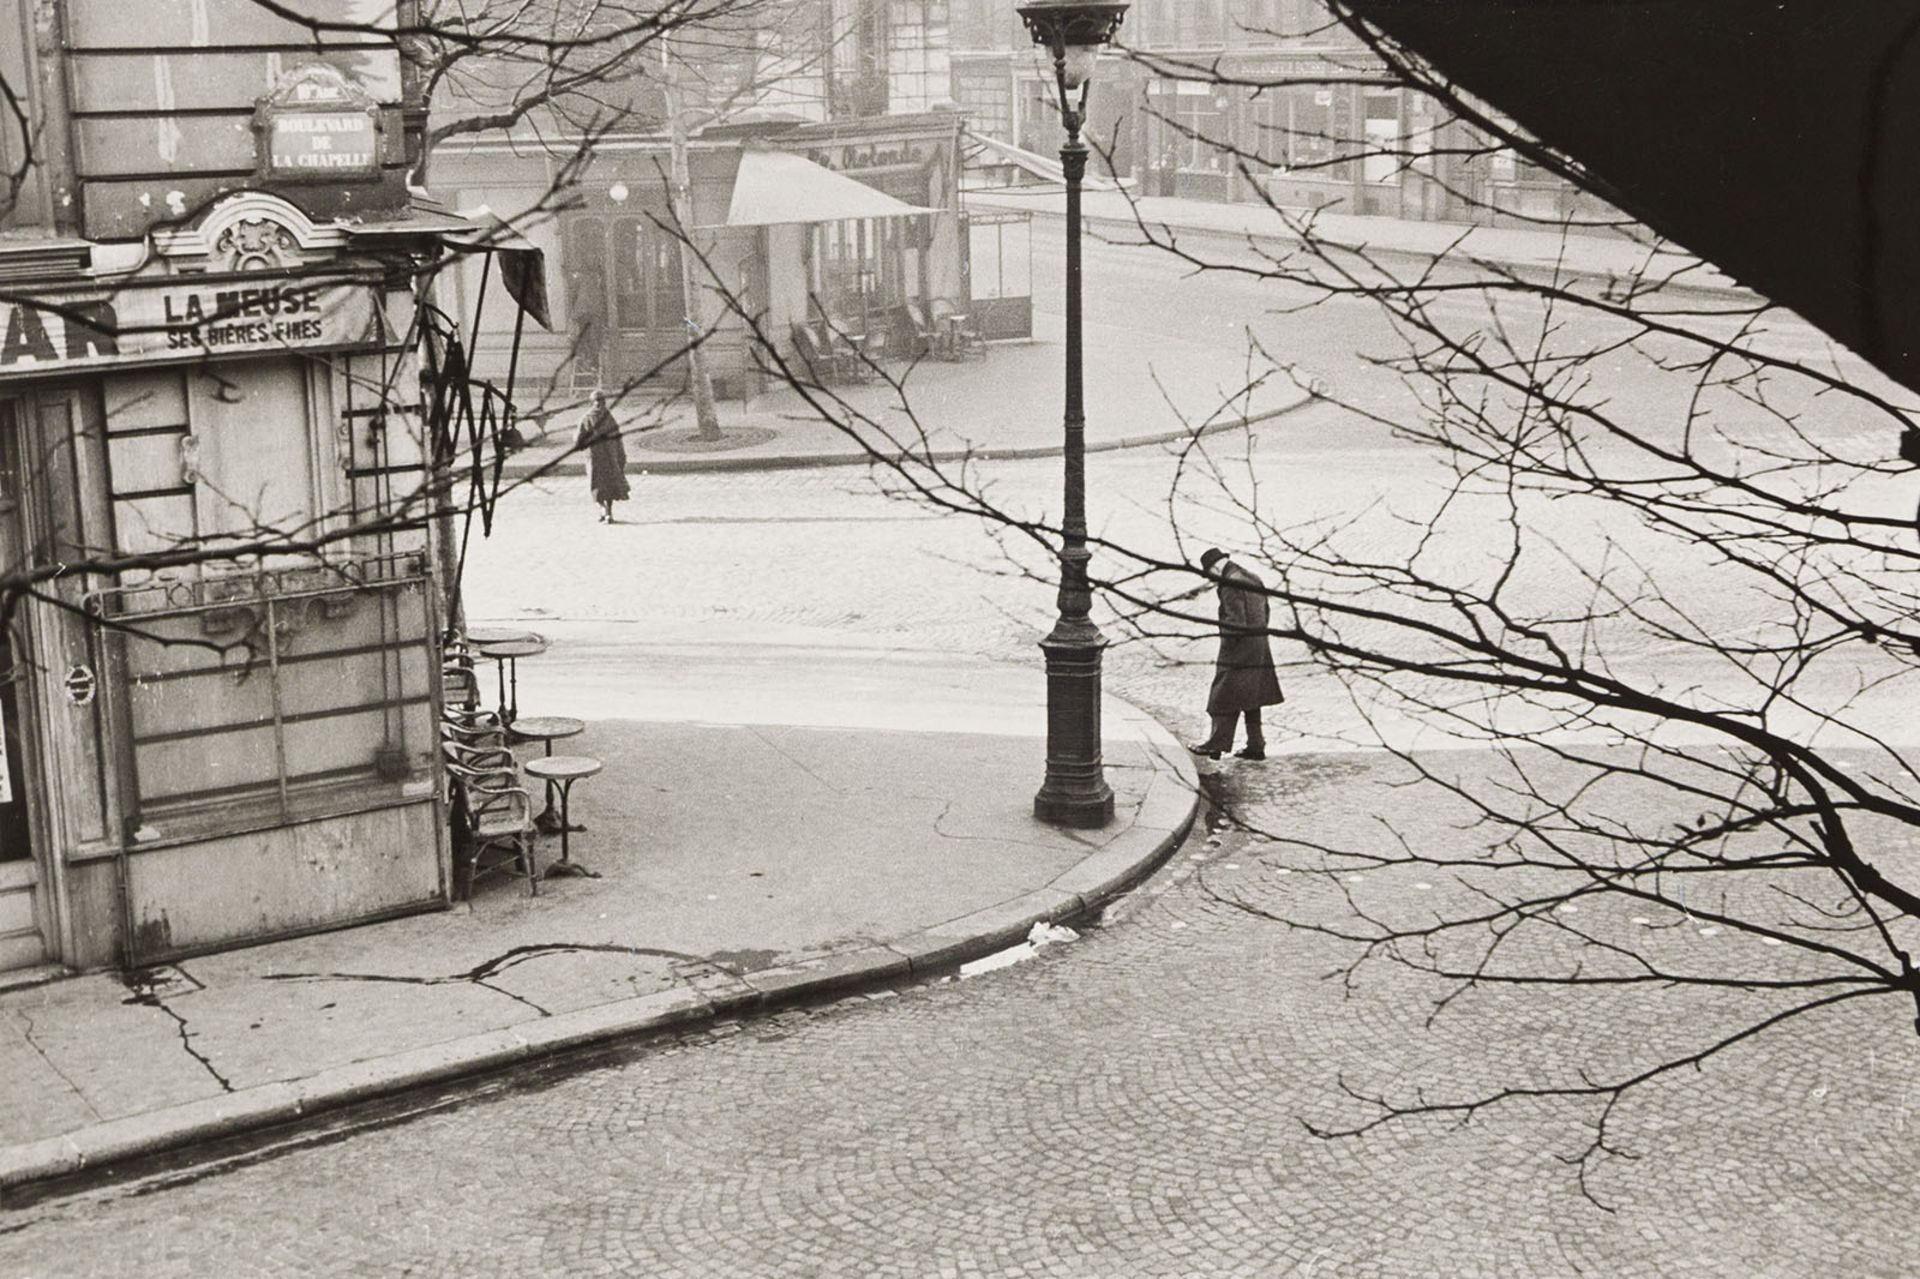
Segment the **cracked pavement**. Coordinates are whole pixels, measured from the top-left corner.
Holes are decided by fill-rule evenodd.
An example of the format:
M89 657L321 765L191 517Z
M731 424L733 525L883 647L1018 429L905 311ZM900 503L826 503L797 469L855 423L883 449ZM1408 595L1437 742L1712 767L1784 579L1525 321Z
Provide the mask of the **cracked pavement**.
M1704 1004L1612 992L1480 992L1429 1026L1430 990L1400 980L1328 981L1342 946L1251 914L1235 901L1314 919L1335 895L1299 871L1301 851L1234 832L1200 833L1102 928L983 977L851 996L821 1008L712 1024L598 1056L528 1084L483 1086L383 1124L34 1205L0 1220L0 1269L25 1273L575 1275L797 1279L825 1275L964 1279L1246 1276L1610 1276L1895 1276L1910 1273L1912 1038L1901 1021L1842 1010L1632 1096L1615 1115L1617 1150L1590 1170L1603 1205L1583 1197L1577 1157L1591 1135L1592 1107L1522 1100L1461 1122L1416 1119L1337 1141L1307 1131L1366 1115L1346 1087L1459 1095L1500 1076L1542 1079L1666 1049L1734 1014ZM1297 771L1223 765L1221 781L1267 819L1281 812L1333 844L1379 837L1380 814L1424 833L1460 817L1393 785L1390 765L1349 756L1299 758ZM1712 962L1740 963L1739 951L1691 932L1669 939ZM1384 900L1419 890L1372 871L1354 888Z
M537 898L512 881L492 878L453 910L194 958L120 977L100 973L0 994L0 1064L11 1081L0 1107L0 1148L43 1149L118 1122L163 1118L224 1096L250 1107L267 1086L341 1077L336 1073L418 1054L429 1065L559 1018L562 1031L648 1010L736 1004L808 979L807 963L856 970L872 956L905 966L971 934L957 922L1039 893L1111 845L1149 859L1173 827L1132 830L1134 815L1157 778L1168 777L1181 821L1192 806L1191 788L1155 762L1175 745L1136 709L1110 704L1109 758L1121 819L1097 834L1051 831L1032 820L1026 799L1043 773L1042 684L1026 671L976 659L909 655L807 630L808 643L756 648L755 624L708 621L695 645L630 624L547 623L553 649L520 671L521 706L586 719L589 729L569 745L609 766L575 790L573 854L599 877L545 881ZM671 698L692 695L700 718L675 716ZM930 935L926 950L887 950ZM558 839L545 839L540 861L556 858Z
M1471 1086L1508 1063L1550 1068L1572 1042L1629 1050L1684 1029L1692 1008L1488 1000L1431 1037L1423 1002L1386 986L1346 992L1322 980L1336 958L1223 899L1270 904L1297 890L1271 851L1226 838L1115 916L1118 926L988 978L693 1031L563 1080L504 1085L418 1118L212 1176L49 1204L1 1224L0 1270L163 1273L861 1275L1899 1274L1909 1272L1911 1039L1842 1016L1637 1100L1623 1158L1594 1171L1613 1214L1587 1203L1566 1163L1588 1130L1579 1113L1522 1106L1463 1127L1430 1121L1331 1144L1309 1139L1301 1120L1352 1121L1342 1078L1367 1088ZM698 923L802 887L728 839L760 812L802 830L868 784L888 759L860 744L881 733L925 730L924 702L979 737L979 707L946 691L862 689L859 666L967 652L1036 667L1032 642L1051 616L1052 592L1004 566L975 524L901 512L848 472L637 478L621 526L598 529L578 480L515 496L474 565L475 600L540 630L555 616L604 622L597 646L576 647L586 718L643 684L648 718L707 730L714 699L677 678L690 663L726 661L734 694L768 715L714 774L703 777L662 738L635 737L622 787L598 777L576 792L591 829L578 854L601 868L610 832L650 841L664 813L726 891L672 896L642 853L627 886ZM1219 456L1254 469L1284 520L1368 509L1384 492L1415 502L1425 463L1363 423L1307 412ZM1274 825L1296 822L1311 804L1327 819L1372 820L1356 793L1372 764L1360 753L1302 755L1352 722L1343 695L1282 668L1290 696L1253 802ZM1104 313L1193 333L1273 302L1202 282L1181 295L1164 264L1128 271L1092 245ZM1146 451L1089 463L1097 535L1176 554L1162 511L1169 459ZM522 899L497 890L471 944L448 921L380 960L289 961L293 972L463 973L510 948ZM1379 346L1319 307L1300 323L1274 313L1272 343L1388 415L1400 388L1354 356ZM1207 643L1154 652L1123 640L1108 654L1109 687L1196 730ZM803 803L771 803L757 779L794 763L768 693L802 696L841 727L797 754L814 771ZM785 943L731 937L703 949L708 965L635 964L628 984L723 983L777 962ZM909 891L973 865L953 852L977 832L916 782L887 797L955 836L901 878ZM558 1009L580 993L579 957L552 953L498 975L520 998ZM995 465L996 493L1017 510L1046 511L1058 498L1058 465ZM390 987L484 1019L527 1010L469 982ZM801 662L826 632L849 654L824 684L810 665L797 683L758 662L785 647ZM1246 537L1232 511L1181 509L1186 544ZM348 1001L332 1011L353 1020L364 983L278 983L287 998ZM212 1086L172 1045L149 1065L155 1082ZM1703 614L1740 620L1709 575L1696 582ZM835 901L822 937L849 939ZM51 1043L84 1058L57 1016ZM1048 566L1016 545L1023 569L1044 576Z

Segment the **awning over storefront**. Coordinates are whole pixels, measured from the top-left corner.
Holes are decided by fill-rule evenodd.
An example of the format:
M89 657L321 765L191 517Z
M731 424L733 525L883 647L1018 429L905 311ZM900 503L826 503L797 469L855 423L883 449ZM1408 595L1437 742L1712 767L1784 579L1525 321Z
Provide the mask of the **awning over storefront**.
M464 240L467 245L493 254L499 262L503 286L524 314L548 330L553 329L545 274L545 253L510 223L484 208L471 212L463 211L461 215L477 228L476 234Z
M344 228L350 240L373 241L432 236L464 252L488 252L498 259L504 287L524 312L545 328L551 329L543 251L528 240L520 231L485 208L448 212L414 205L398 217L381 221L349 224Z
M803 157L780 152L746 151L741 156L725 227L747 227L912 216L937 212L933 209L909 205L874 188L834 172Z
M1057 158L1050 158L970 129L963 129L964 135L969 142L994 154L997 158L990 163L1003 163L1017 167L1047 182L1064 183L1065 179L1063 167ZM1084 187L1094 190L1117 190L1134 185L1132 181L1120 182L1108 176L1090 172L1085 175Z

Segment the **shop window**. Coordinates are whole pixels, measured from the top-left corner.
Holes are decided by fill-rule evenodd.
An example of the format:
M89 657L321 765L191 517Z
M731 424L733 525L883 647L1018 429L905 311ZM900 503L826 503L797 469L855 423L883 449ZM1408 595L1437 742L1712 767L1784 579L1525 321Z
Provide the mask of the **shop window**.
M878 304L884 270L882 244L884 221L852 220L821 224L816 228L814 302L834 323L862 328L867 313Z
M1350 161L1339 158L1343 151L1338 142L1343 115L1338 90L1329 87L1298 90L1287 96L1288 122L1286 126L1284 156L1286 167L1298 176L1330 181L1348 181Z
M1488 161L1488 174L1493 182L1503 184L1553 184L1557 181L1547 170L1527 160L1512 148L1502 147L1493 151ZM1509 117L1491 112L1489 117L1503 133L1522 136L1517 123ZM1481 145L1490 147L1495 139L1481 138Z
M612 253L616 312L619 327L626 331L679 328L685 312L680 275L680 244L675 236L646 219L624 218L612 222Z
M92 599L98 644L114 653L124 676L123 755L131 781L134 838L140 842L231 833L417 798L430 783L435 735L431 677L431 600L423 563L416 556L358 563L352 570L320 566L109 591Z
M1363 178L1367 183L1377 185L1399 185L1404 167L1400 123L1400 95L1396 92L1368 92L1364 101L1364 139Z
M1287 165L1288 149L1289 105L1284 93L1263 93L1253 98L1249 106L1250 133L1240 144L1261 161L1277 170Z
M1031 297L1031 220L1027 213L980 214L967 219L969 299L974 302Z
M585 338L597 340L606 312L607 264L605 223L598 219L582 217L568 221L563 236L563 268L567 309L574 326Z
M1215 87L1210 85L1179 82L1171 99L1163 97L1161 103L1172 102L1175 126L1169 132L1178 167L1185 170L1224 171L1227 166L1226 154L1213 143L1226 141L1228 99L1216 95Z

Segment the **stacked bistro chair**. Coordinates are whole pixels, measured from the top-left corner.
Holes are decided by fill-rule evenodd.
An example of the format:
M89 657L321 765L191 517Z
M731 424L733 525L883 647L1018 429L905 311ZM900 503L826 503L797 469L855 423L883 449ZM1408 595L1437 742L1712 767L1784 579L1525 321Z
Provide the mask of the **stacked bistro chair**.
M916 301L908 300L896 308L894 326L902 344L912 358L919 358L937 353L942 338L936 328L928 319L923 309Z
M801 362L814 377L826 383L867 382L872 372L861 353L840 333L823 321L817 324L795 323L790 326L790 341Z
M985 358L988 352L984 338L970 316L962 315L951 300L937 297L932 303L932 321L941 331L939 345L946 358L954 360Z
M524 876L530 896L538 894L533 807L530 795L520 783L517 762L508 746L506 731L494 713L481 709L479 685L464 644L450 640L443 669L442 756L451 784L456 833L464 833L463 844L472 869L470 881L495 872Z

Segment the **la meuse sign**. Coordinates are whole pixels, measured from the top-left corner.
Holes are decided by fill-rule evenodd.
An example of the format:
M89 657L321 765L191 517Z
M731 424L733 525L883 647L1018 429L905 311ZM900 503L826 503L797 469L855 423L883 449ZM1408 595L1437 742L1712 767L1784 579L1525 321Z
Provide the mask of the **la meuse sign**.
M379 334L373 291L364 284L333 280L249 284L211 281L128 288L115 292L0 299L0 379L74 368L151 362L216 353L298 351L359 345L375 340Z

